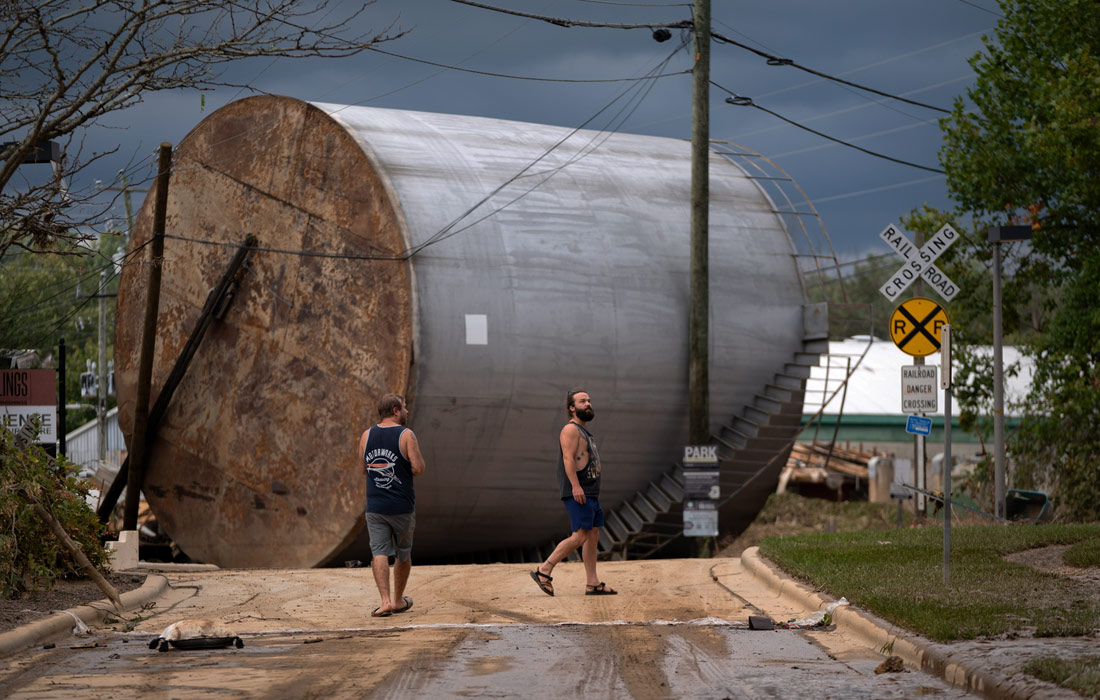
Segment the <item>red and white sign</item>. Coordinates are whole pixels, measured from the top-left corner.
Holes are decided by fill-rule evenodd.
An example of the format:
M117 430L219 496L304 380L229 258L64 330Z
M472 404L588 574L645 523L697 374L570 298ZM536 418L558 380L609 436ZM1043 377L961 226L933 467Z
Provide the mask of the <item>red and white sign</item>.
M56 419L56 371L51 369L19 369L15 370L0 370L0 420L4 428L17 433L31 417L36 414L41 416L40 432L38 439L38 444L55 444L57 440Z

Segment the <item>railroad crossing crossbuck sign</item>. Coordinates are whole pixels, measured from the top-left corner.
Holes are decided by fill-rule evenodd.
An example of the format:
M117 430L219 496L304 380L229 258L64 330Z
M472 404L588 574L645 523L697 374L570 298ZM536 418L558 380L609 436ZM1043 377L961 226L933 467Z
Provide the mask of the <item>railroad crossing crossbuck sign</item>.
M935 291L948 302L952 301L958 292L958 287L941 271L933 263L943 252L960 238L959 234L947 223L918 250L909 238L899 227L891 224L879 234L880 239L887 243L906 263L880 288L880 292L891 301L895 301L902 292L919 277L925 279Z
M948 323L947 315L939 304L929 299L918 297L914 297L900 304L894 312L890 320L890 334L895 345L904 352L915 357L923 357L940 351L941 328Z

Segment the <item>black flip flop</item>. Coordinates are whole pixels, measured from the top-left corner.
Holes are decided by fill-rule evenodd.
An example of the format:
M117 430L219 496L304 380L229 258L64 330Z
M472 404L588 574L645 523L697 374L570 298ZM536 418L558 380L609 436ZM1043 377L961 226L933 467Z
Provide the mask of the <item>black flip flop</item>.
M554 596L554 592L552 587L546 585L546 583L550 582L554 579L549 575L544 573L536 569L536 570L529 572L531 577L543 592L550 596Z
M412 607L413 603L413 599L408 596L403 596L403 600L405 601L406 605L401 609L396 609L389 611L393 614L401 614L406 612Z
M387 617L392 615L391 611L382 611L380 606L370 613L372 617Z

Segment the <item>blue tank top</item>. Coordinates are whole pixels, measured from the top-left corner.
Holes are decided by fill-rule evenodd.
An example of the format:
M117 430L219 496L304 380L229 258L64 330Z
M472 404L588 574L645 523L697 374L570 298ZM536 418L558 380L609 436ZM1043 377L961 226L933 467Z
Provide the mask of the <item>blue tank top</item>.
M367 512L388 515L396 515L414 512L415 499L411 463L401 454L400 447L401 434L408 428L401 426L383 427L376 425L370 428L364 452L364 464L367 477L366 495L367 499Z

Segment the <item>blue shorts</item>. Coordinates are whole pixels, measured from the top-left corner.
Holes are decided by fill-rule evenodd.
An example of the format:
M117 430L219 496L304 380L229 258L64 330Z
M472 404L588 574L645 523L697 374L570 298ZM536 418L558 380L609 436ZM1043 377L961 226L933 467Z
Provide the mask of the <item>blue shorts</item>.
M604 514L597 498L587 497L585 504L578 504L572 496L562 499L570 518L571 528L573 532L580 530L589 530L604 526Z

